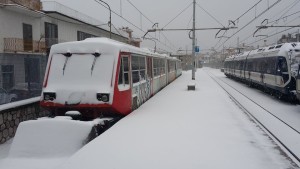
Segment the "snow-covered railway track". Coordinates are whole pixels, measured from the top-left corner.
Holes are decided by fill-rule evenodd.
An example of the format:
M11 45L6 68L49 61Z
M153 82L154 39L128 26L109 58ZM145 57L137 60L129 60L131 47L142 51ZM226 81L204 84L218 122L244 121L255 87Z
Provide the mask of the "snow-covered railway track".
M217 78L211 73L208 71L205 72L217 83L244 112L264 130L282 149L284 151L296 162L299 167L300 161L300 131L296 129L276 115L263 106L263 103L259 103L249 97L228 83L221 79Z

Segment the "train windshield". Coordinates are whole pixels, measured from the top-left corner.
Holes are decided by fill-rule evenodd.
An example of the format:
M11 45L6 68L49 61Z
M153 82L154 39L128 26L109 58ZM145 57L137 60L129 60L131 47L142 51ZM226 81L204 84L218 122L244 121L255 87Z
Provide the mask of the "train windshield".
M110 85L111 83L111 79L113 67L113 57L109 57L104 55L101 55L97 57L93 54L73 54L70 56L66 56L62 54L54 54L52 58L50 70L48 80L48 86L59 89L65 89L63 88L69 89L78 87L92 89L101 86L105 90L109 90Z

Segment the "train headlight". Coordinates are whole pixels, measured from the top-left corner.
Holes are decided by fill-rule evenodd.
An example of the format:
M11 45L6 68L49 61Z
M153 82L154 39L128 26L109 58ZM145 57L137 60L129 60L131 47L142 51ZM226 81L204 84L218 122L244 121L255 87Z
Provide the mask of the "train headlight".
M105 102L108 102L109 100L109 94L97 93L97 100Z
M44 93L43 94L44 100L47 101L54 101L52 100L56 99L56 93L50 92L46 92Z

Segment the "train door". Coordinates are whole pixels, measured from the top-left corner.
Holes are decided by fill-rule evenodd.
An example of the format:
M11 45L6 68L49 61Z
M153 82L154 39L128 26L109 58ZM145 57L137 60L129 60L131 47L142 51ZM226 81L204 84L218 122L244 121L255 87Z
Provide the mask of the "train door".
M151 57L147 57L147 83L149 83L150 87L150 93L152 97L153 94L153 64L152 59Z
M119 111L119 112L123 112L126 114L127 114L132 110L131 93L131 85L130 81L131 77L130 70L130 55L128 54L121 54L119 58L118 65L118 72L116 82L114 96L113 107Z
M277 62L277 70L276 83L279 85L284 85L289 79L288 65L287 64L286 58L282 57L278 57Z
M297 77L296 81L296 85L297 95L298 99L300 99L300 65L298 65Z
M132 107L135 109L145 102L145 101L149 99L151 95L151 90L150 81L147 77L146 70L147 65L146 64L146 57L141 55L136 54L132 54L131 57L131 66L132 74L131 72L132 82L132 101L133 99Z

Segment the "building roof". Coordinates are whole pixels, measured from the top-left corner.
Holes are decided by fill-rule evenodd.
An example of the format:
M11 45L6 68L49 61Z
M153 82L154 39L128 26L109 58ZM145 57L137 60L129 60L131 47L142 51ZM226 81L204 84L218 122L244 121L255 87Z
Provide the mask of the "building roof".
M107 23L102 22L75 10L61 4L57 2L51 1L43 1L42 4L42 11L49 15L54 16L54 17L57 15L61 15L70 19L74 19L75 20L104 30L108 32L109 32L110 28ZM112 27L112 33L123 37L128 38L128 34L124 31L116 29L113 25Z

